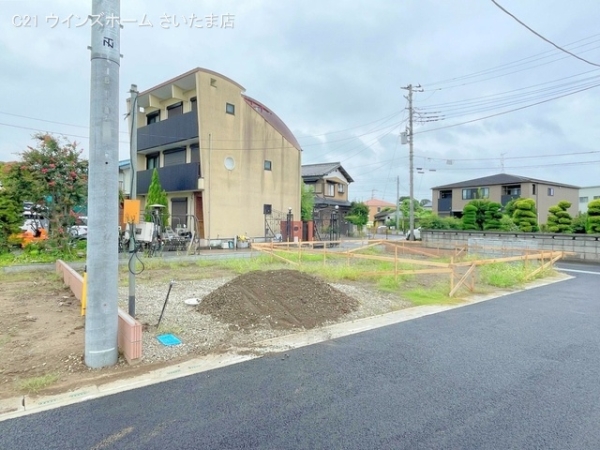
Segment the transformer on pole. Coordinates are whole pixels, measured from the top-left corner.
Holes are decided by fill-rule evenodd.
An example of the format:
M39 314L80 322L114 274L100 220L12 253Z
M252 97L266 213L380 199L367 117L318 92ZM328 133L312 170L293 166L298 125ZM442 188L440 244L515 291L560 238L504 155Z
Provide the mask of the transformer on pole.
M91 82L90 105L90 132L88 198L87 282L87 305L85 327L85 364L92 368L99 368L116 364L118 359L117 333L118 329L118 211L119 206L118 191L119 98L120 38L120 0L93 0L91 17Z

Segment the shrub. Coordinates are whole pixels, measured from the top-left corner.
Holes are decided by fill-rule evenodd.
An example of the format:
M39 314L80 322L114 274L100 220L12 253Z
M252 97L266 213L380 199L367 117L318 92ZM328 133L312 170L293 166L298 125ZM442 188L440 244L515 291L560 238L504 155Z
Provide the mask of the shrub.
M571 206L571 202L565 201L560 201L558 204L549 208L548 224L548 231L555 233L572 233L572 219L570 215L567 211Z
M596 199L588 203L588 209L587 216L586 229L587 233L593 234L600 233L600 199Z
M518 199L515 203L515 210L513 214L513 219L520 231L527 232L535 232L539 230L537 222L537 214L535 206L535 201L532 199L525 198L523 199Z

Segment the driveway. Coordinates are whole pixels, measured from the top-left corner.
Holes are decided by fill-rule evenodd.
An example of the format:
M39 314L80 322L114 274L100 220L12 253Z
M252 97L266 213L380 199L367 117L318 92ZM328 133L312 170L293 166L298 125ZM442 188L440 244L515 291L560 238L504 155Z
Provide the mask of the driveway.
M583 266L588 273L572 272L573 279L457 309L208 372L20 418L0 422L0 449L353 449L600 449L600 352L600 269L596 266ZM560 264L564 269L581 270L573 265Z

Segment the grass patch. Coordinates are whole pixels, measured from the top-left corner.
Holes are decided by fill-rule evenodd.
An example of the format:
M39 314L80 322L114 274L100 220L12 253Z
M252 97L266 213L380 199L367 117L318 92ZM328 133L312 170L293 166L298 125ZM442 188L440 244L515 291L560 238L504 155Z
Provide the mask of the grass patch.
M404 287L406 282L414 277L410 275L399 275L396 277L392 275L381 276L377 281L377 289L384 292L389 292L393 293L398 292Z
M36 393L49 386L56 382L59 378L58 374L51 373L42 376L29 378L24 380L20 382L18 386L20 390L29 393Z
M429 288L420 287L404 292L403 296L415 306L431 305L460 303L462 301L456 298L452 298L448 296L450 290L448 285L445 283L441 283L437 285Z
M504 288L522 285L526 280L526 275L527 273L522 263L493 263L485 265L479 267L480 280L485 284L497 287Z

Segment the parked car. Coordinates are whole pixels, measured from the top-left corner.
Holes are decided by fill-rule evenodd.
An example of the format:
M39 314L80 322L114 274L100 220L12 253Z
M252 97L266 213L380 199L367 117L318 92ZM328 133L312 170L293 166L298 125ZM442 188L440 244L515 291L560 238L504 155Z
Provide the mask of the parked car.
M420 227L413 229L414 233L414 240L421 240L421 227ZM406 240L411 240L410 237L410 231L409 231L406 236Z
M69 232L73 238L78 239L87 239L88 230L87 221L87 216L81 216L77 219L79 223L69 228Z

